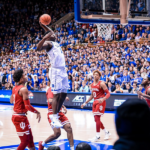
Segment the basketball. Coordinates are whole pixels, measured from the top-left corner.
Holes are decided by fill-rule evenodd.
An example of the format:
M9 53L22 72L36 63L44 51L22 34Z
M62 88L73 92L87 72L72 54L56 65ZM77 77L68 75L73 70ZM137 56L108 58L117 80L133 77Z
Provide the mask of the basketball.
M39 20L42 24L47 25L49 25L51 22L51 16L47 14L43 14L40 18L40 20Z

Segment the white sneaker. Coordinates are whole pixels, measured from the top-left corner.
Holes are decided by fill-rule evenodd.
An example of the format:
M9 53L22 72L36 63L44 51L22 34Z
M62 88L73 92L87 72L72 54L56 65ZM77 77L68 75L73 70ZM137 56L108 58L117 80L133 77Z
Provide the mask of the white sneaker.
M98 139L96 136L94 138L87 140L90 142L98 142L100 140L100 136Z
M105 132L105 136L104 140L108 140L111 134L110 132L109 134L109 130L106 134Z
M53 118L52 123L51 122L52 126L54 126L56 128L62 128L64 126L59 122L58 118Z

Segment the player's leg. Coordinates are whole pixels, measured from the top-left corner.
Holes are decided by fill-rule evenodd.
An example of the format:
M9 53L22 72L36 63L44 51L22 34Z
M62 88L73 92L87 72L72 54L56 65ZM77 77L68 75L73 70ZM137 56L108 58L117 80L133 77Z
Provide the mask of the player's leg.
M25 134L23 136L19 136L21 142L17 149L18 150L24 150L27 146L29 142L29 136Z
M30 132L29 137L29 141L28 146L29 150L35 150L34 142L32 132L30 126L29 127L29 134Z
M39 149L37 150L44 150L44 146L48 143L56 139L61 135L61 131L60 128L53 128L54 133L48 137L45 141L40 141L39 144Z
M67 96L67 93L61 93L60 95L60 99L58 101L58 107L57 111L59 112Z
M60 97L61 94L59 92L58 94L54 94L52 104L53 113L54 115L58 113L59 112L58 110L58 106L59 102L58 104ZM53 93L55 93L54 91Z
M67 137L69 141L70 145L70 150L74 150L74 145L73 134L72 130L71 125L72 124L68 123L63 126L64 129L67 133Z
M26 116L22 116L18 115L15 116L14 114L12 117L12 121L15 126L16 130L21 142L17 149L18 150L23 150L27 147L30 142L31 139L30 138L31 134L30 136L30 129L28 120ZM34 147L34 142L33 145ZM34 150L33 148L32 150Z
M52 105L53 114L51 120L52 118L52 123L54 127L59 128L63 127L62 126L58 120L58 113L59 113L58 109L60 96L62 85L62 80L61 76L58 75L58 72L59 70L52 68L51 71L51 79L50 77L51 81L51 90L53 93L54 94L53 98Z
M60 97L58 105L58 112L59 112L67 96L67 90L69 86L68 83L68 77L67 75L64 79L63 77L62 84L62 88Z

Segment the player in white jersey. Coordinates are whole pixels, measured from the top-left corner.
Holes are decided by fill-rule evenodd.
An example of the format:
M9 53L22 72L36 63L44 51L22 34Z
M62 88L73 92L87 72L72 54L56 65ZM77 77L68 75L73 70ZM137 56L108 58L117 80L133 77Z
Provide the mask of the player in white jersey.
M59 121L58 118L58 114L62 106L62 105L66 98L67 94L67 90L69 86L68 81L68 76L65 67L65 60L64 55L60 46L55 40L56 38L54 32L48 27L40 23L41 27L46 31L46 34L38 44L36 49L37 51L46 50L51 62L51 67L49 70L49 75L51 82L51 89L54 95L52 103L53 114L53 118L52 122L53 126L57 128L61 128L62 126Z

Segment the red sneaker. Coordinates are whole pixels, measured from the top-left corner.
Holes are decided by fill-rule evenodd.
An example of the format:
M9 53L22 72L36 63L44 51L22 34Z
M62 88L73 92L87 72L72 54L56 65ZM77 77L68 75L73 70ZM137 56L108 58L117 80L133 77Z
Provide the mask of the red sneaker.
M39 149L37 150L44 150L44 146L42 146L42 141L40 141L39 144Z

